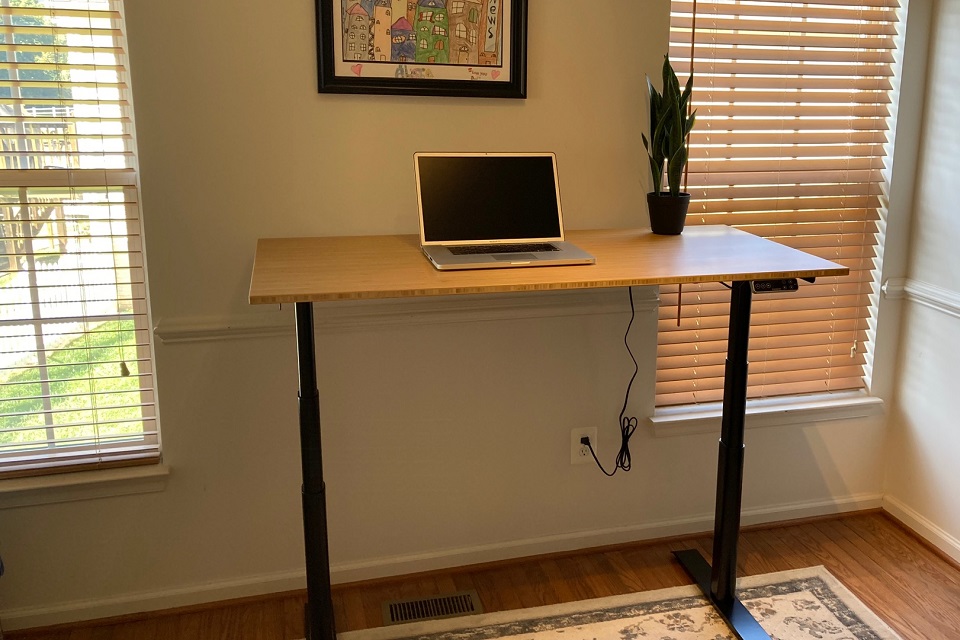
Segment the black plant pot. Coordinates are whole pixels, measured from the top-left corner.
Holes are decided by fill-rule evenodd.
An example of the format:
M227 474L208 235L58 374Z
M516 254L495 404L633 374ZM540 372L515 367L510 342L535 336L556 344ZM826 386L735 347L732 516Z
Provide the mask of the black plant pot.
M652 233L662 235L678 235L682 233L685 224L685 220L688 210L690 199L690 193L681 193L676 196L671 196L669 192L649 192L647 196L648 208Z

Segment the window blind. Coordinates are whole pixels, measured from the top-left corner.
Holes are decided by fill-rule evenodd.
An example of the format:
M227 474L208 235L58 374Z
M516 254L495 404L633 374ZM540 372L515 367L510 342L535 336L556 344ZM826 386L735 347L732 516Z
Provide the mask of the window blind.
M694 75L693 103L698 119L692 135L687 190L692 194L687 224L727 224L850 267L850 276L817 279L815 284L802 284L798 293L754 295L748 387L749 398L864 389L869 373L873 306L886 203L887 153L892 142L889 128L897 70L899 6L897 0L818 0L814 3L774 0L672 0L670 58L683 84L692 64ZM656 395L657 406L718 402L722 397L729 292L719 284L661 288Z
M0 0L0 409L0 477L152 462L159 458L151 347L134 156L132 116L125 60L122 8L118 0Z

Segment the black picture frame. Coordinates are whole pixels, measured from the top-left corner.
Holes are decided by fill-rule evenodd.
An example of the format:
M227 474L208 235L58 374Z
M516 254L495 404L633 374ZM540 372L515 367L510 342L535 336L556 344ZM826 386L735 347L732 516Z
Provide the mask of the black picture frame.
M374 45L370 44L367 51L354 52L348 55L362 55L361 59L347 59L344 52L349 31L347 27L347 7L361 16L367 6L380 13L390 4L390 0L316 0L319 93L508 98L526 99L526 53L528 0L405 0L404 4L413 5L415 15L422 15L418 8L435 9L442 4L445 12L456 4L457 8L478 5L482 7L481 23L495 24L495 29L487 28L485 32L495 39L494 46L500 48L492 53L475 54L489 56L485 62L474 65L462 61L457 63L417 61L403 58L377 61L373 57ZM500 15L488 14L490 6L496 6ZM368 25L383 24L368 15ZM367 32L372 43L376 36L371 27ZM433 77L435 73L454 77ZM394 37L391 31L386 31L392 42ZM461 56L467 47L463 40ZM499 39L493 32L499 28ZM417 33L413 27L409 37ZM499 23L487 22L499 18ZM445 33L448 43L452 37ZM377 75L366 75L370 70Z

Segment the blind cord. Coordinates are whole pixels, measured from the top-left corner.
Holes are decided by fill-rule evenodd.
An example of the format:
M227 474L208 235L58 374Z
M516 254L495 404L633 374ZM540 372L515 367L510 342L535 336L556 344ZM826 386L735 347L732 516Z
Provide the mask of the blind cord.
M638 374L639 368L637 361L630 347L628 340L630 330L635 319L635 307L632 292L632 287L628 287L631 316L624 335L624 345L634 365L634 371L627 385L623 403L619 416L621 436L621 445L615 461L615 466L612 472L608 472L599 460L593 448L593 444L588 441L587 446L598 467L606 476L611 477L619 470L630 471L631 465L631 455L629 449L629 440L637 429L638 421L636 417L625 416L632 385Z

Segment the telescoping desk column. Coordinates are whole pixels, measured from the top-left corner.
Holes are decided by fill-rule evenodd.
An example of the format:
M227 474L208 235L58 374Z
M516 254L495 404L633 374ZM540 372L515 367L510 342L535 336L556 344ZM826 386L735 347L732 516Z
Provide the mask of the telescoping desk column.
M655 236L647 230L601 230L569 232L568 239L596 257L596 265L439 272L420 253L417 235L263 239L257 245L249 298L251 304L295 303L299 370L299 393L303 483L302 490L308 599L306 611L307 639L331 640L335 638L331 593L324 480L323 476L312 302L637 286L719 281L732 283L729 336L718 465L717 497L712 568L697 551L678 551L677 557L740 639L769 638L735 597L737 539L739 534L743 461L743 428L746 399L747 353L751 299L750 280L846 275L848 268L726 226L688 227L681 236Z

